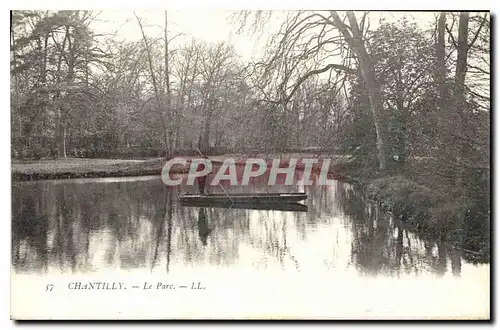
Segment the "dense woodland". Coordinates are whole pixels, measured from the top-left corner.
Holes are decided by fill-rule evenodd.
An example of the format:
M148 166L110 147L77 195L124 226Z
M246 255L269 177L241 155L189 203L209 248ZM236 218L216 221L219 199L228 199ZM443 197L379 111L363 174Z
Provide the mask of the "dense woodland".
M261 33L272 19L283 22L278 32L268 36L265 53L259 60L244 62L230 43L207 43L193 38L174 48L166 11L162 37L154 38L145 33L145 20L135 13L135 22L142 32L142 40L126 41L92 31L92 23L100 13L88 11L13 11L11 18L11 71L12 157L18 159L62 158L66 157L123 158L170 156L192 153L197 147L209 154L233 152L266 151L320 150L353 156L344 170L354 170L358 177L402 176L420 185L446 193L456 205L467 208L453 213L480 211L483 219L489 218L490 144L490 13L439 12L425 25L414 20L418 13L411 13L404 19L374 21L370 12L303 11L281 12L251 11L236 12L231 17L235 32L252 36Z
M142 153L154 156L163 151L169 152L196 147L211 148L215 151L236 151L252 148L280 149L314 147L326 149L375 150L381 167L404 163L407 157L454 153L455 159L484 166L488 163L489 110L490 24L488 13L437 13L435 22L423 28L409 18L391 22L380 21L375 30L367 24L370 13L292 12L280 16L284 22L278 34L270 36L265 56L259 62L243 63L233 47L225 43L212 44L194 39L175 49L168 45L173 38L168 32L168 13L165 14L164 38L154 39L143 33L143 40L129 42L97 34L90 28L98 13L86 11L13 11L11 26L11 79L12 149L14 158L69 157L106 157ZM234 15L234 26L242 33L257 33L273 16L274 12L241 12ZM138 25L144 33L142 18L136 15Z

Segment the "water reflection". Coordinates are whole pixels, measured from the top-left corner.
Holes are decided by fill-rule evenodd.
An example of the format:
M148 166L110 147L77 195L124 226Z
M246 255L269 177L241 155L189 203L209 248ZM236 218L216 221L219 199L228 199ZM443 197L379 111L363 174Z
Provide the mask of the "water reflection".
M379 207L373 204L362 201L362 197L352 189L339 189L338 195L342 209L346 210L351 218L352 240L351 258L353 262L360 271L371 275L380 273L391 274L403 273L416 275L422 272L432 272L440 277L450 270L456 276L461 274L463 254L450 244L438 240L420 239L412 233L402 221L380 211Z
M207 240L209 233L210 235L211 230L208 225L207 219L206 210L205 208L199 208L198 215L198 231L200 239L203 245L207 246Z
M254 210L205 207L182 207L175 198L181 191L192 189L187 187L167 188L158 177L148 180L107 182L87 180L47 181L16 183L13 187L12 212L12 263L16 272L38 273L59 271L66 273L97 272L106 269L139 269L168 272L186 268L209 267L237 269L248 267L265 271L271 268L292 271L355 269L359 274L376 275L389 275L430 273L441 275L450 272L458 276L465 261L461 252L442 242L419 239L401 223L379 211L377 207L363 202L361 197L349 185L339 182L333 187L315 186L282 186L272 187L257 184L233 189L240 191L307 191L308 212L290 212L271 210Z

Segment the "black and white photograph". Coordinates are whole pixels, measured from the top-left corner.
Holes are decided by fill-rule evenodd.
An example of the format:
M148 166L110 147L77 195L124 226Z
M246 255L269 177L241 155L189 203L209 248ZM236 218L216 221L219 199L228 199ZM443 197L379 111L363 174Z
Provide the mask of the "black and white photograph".
M22 9L10 11L10 126L10 230L10 319L17 320L490 320L491 194L491 58L491 16L489 11L261 10L195 9Z

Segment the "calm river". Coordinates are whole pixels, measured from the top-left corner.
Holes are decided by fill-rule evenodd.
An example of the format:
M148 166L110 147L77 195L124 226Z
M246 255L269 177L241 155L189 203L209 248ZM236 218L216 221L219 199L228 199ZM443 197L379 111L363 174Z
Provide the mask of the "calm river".
M460 251L442 242L419 239L390 216L362 202L350 185L340 182L332 186L275 186L252 184L232 191L307 191L307 212L185 207L178 204L177 195L183 191L193 191L192 187L167 188L158 177L127 178L59 180L13 183L12 208L12 291L14 314L29 317L77 318L82 317L111 318L172 318L185 317L240 318L245 317L308 318L484 318L489 316L489 264L474 263ZM78 281L85 283L91 280L123 283L127 290L115 291L69 290ZM53 291L47 292L47 284L53 285Z

